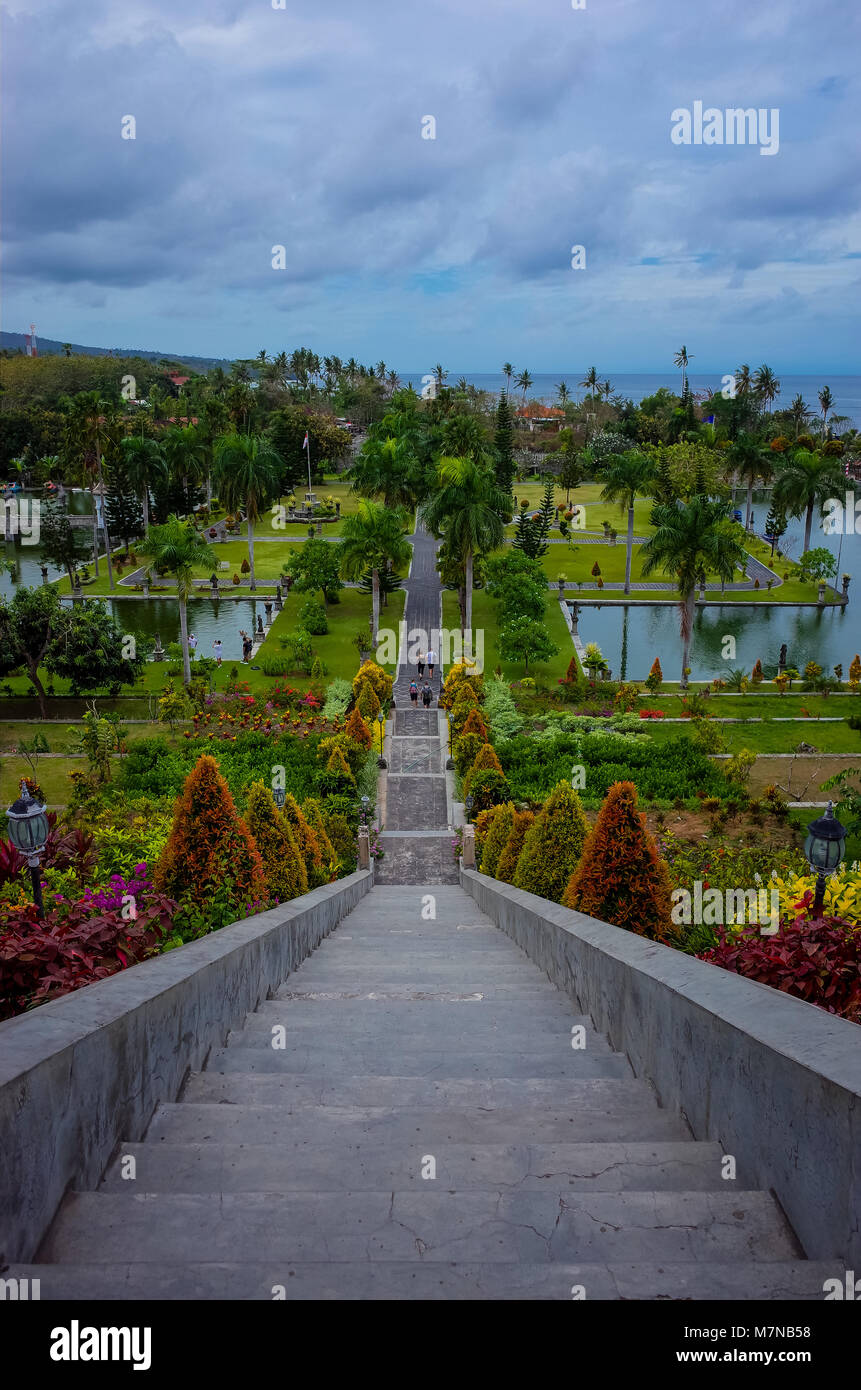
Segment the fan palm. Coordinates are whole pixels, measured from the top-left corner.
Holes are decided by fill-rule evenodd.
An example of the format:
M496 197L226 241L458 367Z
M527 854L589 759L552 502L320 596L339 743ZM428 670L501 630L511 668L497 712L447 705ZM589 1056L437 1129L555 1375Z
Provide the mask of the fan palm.
M444 536L450 556L459 555L465 570L464 602L461 615L463 631L472 631L472 594L475 553L493 550L502 544L504 533L502 517L510 515L511 499L498 485L491 470L470 457L442 456L437 466L437 488L421 511L426 527L437 537Z
M736 568L746 568L747 555L727 514L726 502L695 494L690 500L656 504L651 513L651 522L657 528L643 547L642 573L645 577L657 571L672 574L679 590L680 628L683 649L682 658L681 687L686 690L696 590L704 573L716 573L723 582L730 581Z
M277 492L283 461L267 437L231 433L222 436L216 441L214 470L217 478L218 495L229 513L244 508L246 516L250 571L250 587L253 592L256 588L254 553L254 525L260 518L262 510Z
M777 475L773 492L773 501L791 515L798 518L805 513L804 554L809 550L814 509L818 504L821 511L828 498L839 497L844 486L845 480L839 463L833 458L798 449L791 457L784 460Z
M144 534L149 530L149 520L150 490L155 480L166 477L167 467L159 443L154 439L135 436L131 436L121 440L121 447L126 474L130 483L137 491L141 499L143 512Z
M190 685L191 675L188 646L187 601L194 588L194 569L199 568L212 569L215 563L214 552L188 519L182 520L172 514L165 524L152 527L137 548L139 553L151 560L146 572L158 571L172 575L176 582L180 616L180 633L183 658L184 685Z
M652 460L632 450L627 453L613 457L605 474L605 484L600 498L608 503L617 504L623 510L627 507L627 548L624 593L630 593L630 579L632 563L634 520L634 506L637 495L645 493L654 476L654 465Z
M408 564L411 556L411 548L404 535L409 525L409 515L403 507L389 507L370 499L361 499L356 512L346 517L343 523L340 551L341 573L348 579L361 579L370 567L372 583L372 638L375 646L378 638L380 599L380 571L390 567L396 570Z

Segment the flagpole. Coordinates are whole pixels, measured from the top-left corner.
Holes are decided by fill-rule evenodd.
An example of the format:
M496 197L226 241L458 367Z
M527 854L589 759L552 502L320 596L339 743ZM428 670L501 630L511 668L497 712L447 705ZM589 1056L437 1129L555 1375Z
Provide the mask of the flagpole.
M308 487L309 495L312 489L311 484L310 450L310 443L309 432L306 431L306 448L308 472Z

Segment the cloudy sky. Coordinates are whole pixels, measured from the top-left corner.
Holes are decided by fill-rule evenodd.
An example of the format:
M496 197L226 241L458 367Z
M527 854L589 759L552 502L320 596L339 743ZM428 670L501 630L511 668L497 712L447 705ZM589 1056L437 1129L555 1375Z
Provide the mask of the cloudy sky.
M730 372L740 361L768 362L778 371L856 372L861 274L861 166L859 162L861 10L858 0L590 0L578 11L562 0L171 0L8 0L3 18L5 328L94 345L138 347L234 357L298 346L424 372L439 360L453 371L496 371L504 358L539 371L578 370L595 361L605 371L661 370L684 341L698 371ZM765 157L756 146L673 144L671 113L697 101L709 106L779 109L779 152ZM586 269L570 268L574 244L586 249ZM271 268L275 245L286 248L286 270ZM122 139L124 116L135 117L136 139ZM423 117L435 118L436 139L422 139Z

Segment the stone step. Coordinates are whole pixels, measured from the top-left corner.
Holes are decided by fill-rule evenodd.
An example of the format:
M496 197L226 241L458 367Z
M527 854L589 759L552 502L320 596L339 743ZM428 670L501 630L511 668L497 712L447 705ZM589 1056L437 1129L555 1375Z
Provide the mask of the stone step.
M390 1045L351 1043L346 1045L336 1037L322 1043L318 1038L292 1039L288 1035L286 1048L277 1050L269 1046L231 1046L213 1051L209 1064L223 1071L310 1073L326 1076L341 1074L346 1067L376 1075L388 1074L395 1063L401 1075L426 1075L431 1071L440 1076L484 1079L501 1076L558 1078L627 1077L632 1073L626 1056L594 1049L572 1050L563 1037L540 1048L532 1044L478 1045L467 1055L458 1046L445 1047L401 1044L394 1053Z
M156 1111L181 1109L184 1102L289 1109L305 1104L320 1107L445 1110L462 1108L471 1112L534 1109L544 1112L538 1119L560 1116L550 1137L570 1140L574 1114L582 1124L590 1115L649 1116L658 1103L649 1083L634 1079L563 1079L494 1077L490 1079L440 1078L426 1076L348 1075L332 1076L223 1073L211 1068L190 1074L179 1102Z
M125 1258L119 1262L13 1265L4 1272L6 1278L39 1279L42 1301L272 1301L275 1296L297 1301L572 1301L572 1290L583 1290L586 1300L777 1301L821 1301L825 1279L843 1275L832 1263L785 1260L763 1262L721 1261L592 1264L542 1263L407 1262L403 1260L299 1261L192 1263L186 1261L135 1263Z
M310 977L303 982L290 978L292 982L278 991L276 997L284 1000L324 1002L329 1001L398 1001L434 999L443 1002L460 1002L474 1000L483 1000L488 1002L545 1000L554 989L550 983L525 986L518 984L494 984L468 993L466 982L453 979L451 988L445 989L441 980L436 988L433 981L387 980L378 983L370 976L364 984L345 974L335 977L323 975Z
M572 1194L561 1199L551 1192L447 1192L419 1191L203 1194L128 1192L69 1193L39 1255L39 1262L181 1262L326 1260L330 1261L395 1260L429 1263L457 1258L481 1262L555 1262L795 1260L800 1253L773 1198L762 1192L635 1192Z
M420 705L415 709L408 703L406 707L397 707L394 716L393 734L397 737L405 736L412 737L419 736L438 739L439 733L439 718L436 703L430 710L426 710ZM435 697L438 690L438 679L434 683Z
M396 1045L401 1037L417 1040L421 1036L465 1039L473 1035L498 1034L502 1040L507 1034L545 1039L561 1036L570 1045L571 1028L578 1025L587 1031L586 1048L606 1043L604 1036L594 1031L589 1016L574 1014L568 1000L550 995L527 1000L485 1001L469 996L455 1004L434 999L411 1001L329 1001L322 1003L312 1001L273 999L264 1001L256 1012L248 1016L242 1029L235 1032L237 1042L257 1032L269 1034L272 1025L283 1024L288 1033L299 1031L337 1030L339 1037L390 1035Z
M422 830L448 827L448 814L445 778L443 774L435 776L412 774L404 776L388 775L386 785L385 829L390 832L401 830ZM393 853L391 840L385 843L386 859Z
M281 1108L275 1105L229 1104L202 1104L187 1100L158 1106L146 1134L146 1143L238 1143L285 1146L299 1142L327 1147L340 1143L386 1142L391 1158L398 1159L416 1144L433 1146L423 1149L441 1159L448 1145L529 1144L640 1142L667 1140L693 1142L682 1118L658 1106L646 1086L636 1100L605 1097L580 1105L575 1113L565 1104L542 1105L531 1098L525 1105L497 1105L483 1111L470 1111L463 1105L451 1108L423 1103L386 1106L354 1106L300 1102Z
M287 1144L215 1143L124 1143L100 1184L100 1191L125 1192L132 1190L185 1193L245 1192L422 1190L435 1182L444 1190L489 1190L550 1191L564 1196L574 1192L653 1190L721 1190L721 1147L716 1144L676 1143L484 1144L446 1144L439 1153L422 1140L394 1150L386 1139L348 1140L337 1136L323 1148L297 1136ZM436 1163L435 1178L422 1177L427 1155L432 1153ZM136 1161L134 1182L122 1176L131 1157Z
M431 840L398 840L392 848L390 840L385 842L385 857L375 863L375 885L392 885L402 883L420 883L424 889L430 889L438 885L453 885L459 882L459 867L453 857L450 840L446 837L442 843Z

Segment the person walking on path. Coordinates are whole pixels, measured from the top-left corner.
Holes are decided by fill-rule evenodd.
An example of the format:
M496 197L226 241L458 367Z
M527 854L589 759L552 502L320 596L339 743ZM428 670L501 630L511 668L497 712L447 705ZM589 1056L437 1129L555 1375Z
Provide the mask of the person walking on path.
M426 679L422 692L422 703L425 708L430 708L432 700L432 692L428 682Z
M434 650L432 648L428 650L426 659L427 663L429 676L431 680L433 679L434 667L436 663L436 658Z
M411 681L409 689L409 694L412 705L417 708L418 694L418 687L415 681Z
M424 672L425 660L423 655L419 655L417 663L418 677L420 681Z
M213 649L217 664L220 667L222 663L222 644L221 640L217 639L213 643Z

